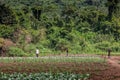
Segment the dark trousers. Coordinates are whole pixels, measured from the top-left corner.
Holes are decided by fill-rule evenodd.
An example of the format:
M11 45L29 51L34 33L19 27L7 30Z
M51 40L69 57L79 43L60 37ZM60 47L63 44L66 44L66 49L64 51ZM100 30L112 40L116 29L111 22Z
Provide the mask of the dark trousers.
M40 55L36 54L36 58L37 57Z
M110 58L110 51L108 54L108 58Z

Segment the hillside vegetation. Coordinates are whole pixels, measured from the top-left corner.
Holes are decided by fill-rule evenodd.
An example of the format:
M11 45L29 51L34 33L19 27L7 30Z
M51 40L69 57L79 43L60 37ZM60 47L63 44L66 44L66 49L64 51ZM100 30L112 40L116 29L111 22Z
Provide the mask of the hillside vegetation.
M36 47L38 47L39 48L41 53L53 53L57 54L58 53L65 52L66 49L68 49L69 53L99 53L106 52L106 50L110 48L112 52L119 53L120 51L120 1L118 0L0 0L0 51L1 55L4 54L7 56L30 56L34 55ZM6 42L7 39L13 43L7 47L5 46Z

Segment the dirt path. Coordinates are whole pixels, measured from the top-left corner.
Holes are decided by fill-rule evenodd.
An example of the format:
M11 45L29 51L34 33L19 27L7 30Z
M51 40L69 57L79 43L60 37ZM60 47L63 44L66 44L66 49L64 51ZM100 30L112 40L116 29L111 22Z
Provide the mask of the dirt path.
M120 80L120 56L112 56L112 57L108 59L109 58L106 58L107 62L107 65L103 67L106 69L99 71L101 72L97 72L100 73L96 75L96 72L95 74L91 74L93 75L91 79L89 80ZM102 67L101 66L101 68L102 68Z
M118 68L120 68L120 56L112 56L112 57L108 59L108 63L112 66Z

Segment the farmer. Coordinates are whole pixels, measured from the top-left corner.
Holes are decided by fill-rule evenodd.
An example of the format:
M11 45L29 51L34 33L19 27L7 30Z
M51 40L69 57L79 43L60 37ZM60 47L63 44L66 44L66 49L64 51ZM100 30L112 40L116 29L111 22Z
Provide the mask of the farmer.
M40 49L36 48L36 57L40 56L39 55L39 50Z
M66 48L66 56L68 56L68 48Z
M111 49L108 49L108 58L110 58L111 54Z

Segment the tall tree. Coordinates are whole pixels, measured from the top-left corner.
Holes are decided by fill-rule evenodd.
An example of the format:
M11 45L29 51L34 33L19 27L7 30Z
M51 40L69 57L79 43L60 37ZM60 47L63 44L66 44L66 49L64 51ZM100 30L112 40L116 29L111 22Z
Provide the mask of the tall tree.
M5 25L15 24L16 22L16 20L14 12L13 13L12 9L8 8L10 7L5 5L6 4L0 4L0 24L7 24Z
M114 15L115 16L118 17L119 15L120 9L120 5L119 7L120 3L120 0L107 0L108 12L108 16L110 21Z

